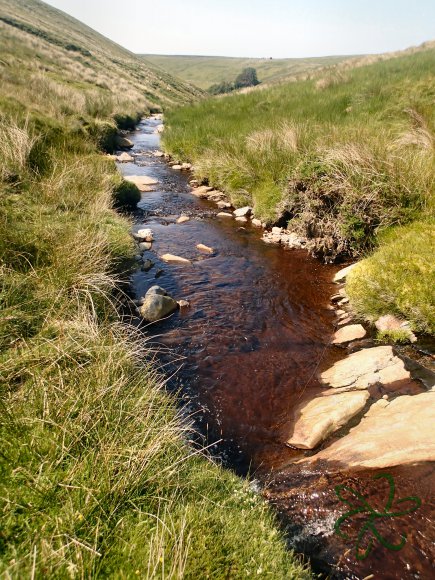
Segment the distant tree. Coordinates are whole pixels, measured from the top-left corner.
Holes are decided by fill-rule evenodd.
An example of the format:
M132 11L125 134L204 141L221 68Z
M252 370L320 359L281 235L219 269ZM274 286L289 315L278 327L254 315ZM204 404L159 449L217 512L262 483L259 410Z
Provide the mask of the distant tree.
M260 83L257 77L257 73L255 68L251 67L247 67L238 75L236 79L234 84L236 89L253 86L260 84Z

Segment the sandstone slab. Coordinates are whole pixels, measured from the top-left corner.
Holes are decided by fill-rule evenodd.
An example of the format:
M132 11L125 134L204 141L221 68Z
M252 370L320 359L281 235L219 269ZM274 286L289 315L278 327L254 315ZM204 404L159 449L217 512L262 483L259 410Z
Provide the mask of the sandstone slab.
M133 157L129 154L125 152L121 154L117 156L116 155L116 160L119 162L123 163L132 162L134 161L134 157Z
M293 433L288 440L286 444L302 449L313 449L329 435L347 423L353 417L363 409L367 402L370 396L367 391L353 391L321 396L314 399L296 410L296 414L299 415L294 426Z
M356 427L352 428L346 436L334 442L328 447L309 459L302 460L303 463L321 460L333 463L340 466L353 467L374 468L378 469L395 466L435 460L435 393L429 392L411 396L399 396L390 402L382 399L373 404L361 421Z
M332 342L332 344L338 345L345 344L352 341L364 338L366 335L366 331L362 325L358 324L344 326L338 330L334 335Z
M158 182L156 179L146 176L140 176L134 175L136 176L125 176L124 179L136 185L140 191L145 192L153 191L150 186L158 184Z
M336 363L330 368L321 374L321 380L326 384L334 388L340 388L365 389L372 385L378 383L386 385L396 382L410 379L410 374L406 369L402 360L395 355L391 346L380 346L359 351L351 354L344 359Z

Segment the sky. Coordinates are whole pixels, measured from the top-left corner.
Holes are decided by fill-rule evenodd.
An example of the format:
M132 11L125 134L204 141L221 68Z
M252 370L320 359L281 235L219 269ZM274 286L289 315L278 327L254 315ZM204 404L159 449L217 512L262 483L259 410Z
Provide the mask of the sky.
M126 48L137 53L161 54L208 55L252 57L299 57L377 53L403 49L435 38L435 0L180 0L47 0L48 3L70 14Z

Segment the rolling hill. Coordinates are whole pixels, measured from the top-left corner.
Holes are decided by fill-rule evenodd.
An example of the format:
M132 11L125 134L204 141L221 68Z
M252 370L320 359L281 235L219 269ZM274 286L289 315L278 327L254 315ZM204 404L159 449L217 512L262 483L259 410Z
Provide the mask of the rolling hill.
M234 81L236 77L244 68L251 67L256 69L260 82L272 83L284 79L288 80L294 77L313 72L325 67L331 66L355 57L345 56L335 56L304 58L270 59L239 58L207 56L181 56L159 55L141 55L145 60L178 77L204 90L215 84Z
M13 2L0 0L0 33L1 43L0 72L2 84L1 98L21 99L39 84L43 84L48 92L57 91L61 100L64 92L69 101L83 100L83 96L96 97L102 103L111 100L145 108L159 108L170 104L190 102L201 96L201 91L173 77L106 38L70 16L42 2L34 0L17 0ZM36 99L35 106L44 106L44 90L35 90L32 98ZM17 94L17 86L21 89Z

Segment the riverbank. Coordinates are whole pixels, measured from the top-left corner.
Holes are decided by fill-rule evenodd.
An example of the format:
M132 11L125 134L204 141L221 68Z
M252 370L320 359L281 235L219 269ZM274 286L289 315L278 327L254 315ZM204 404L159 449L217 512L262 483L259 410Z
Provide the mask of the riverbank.
M396 59L342 72L333 69L320 78L200 103L194 106L169 111L166 117L168 127L164 135L165 148L175 159L192 163L198 180L225 192L236 207L252 206L255 218L273 225L285 226L296 236L307 239L307 249L326 262L361 259L376 250L378 256L354 272L355 283L349 287L349 298L359 314L369 319L384 314L394 314L409 320L416 331L433 333L435 316L431 295L433 265L424 248L433 244L433 211L435 198L433 104L430 96L435 58L435 48L429 47ZM394 251L393 237L397 246L403 236L411 242ZM406 229L393 231L400 224Z
M287 550L268 509L242 481L203 456L202 449L188 446L190 423L181 417L152 366L152 355L134 329L120 325L117 312L119 267L134 255L129 221L113 211L114 164L93 150L90 142L66 135L60 146L41 156L50 162L39 175L31 162L34 146L42 138L23 123L1 122L2 143L16 144L2 160L2 259L1 398L3 410L1 424L2 446L2 572L16 578L28 575L112 576L121 573L125 577L165 575L172 577L221 576L231 571L235 578L259 571L276 578L308 577L308 573Z

